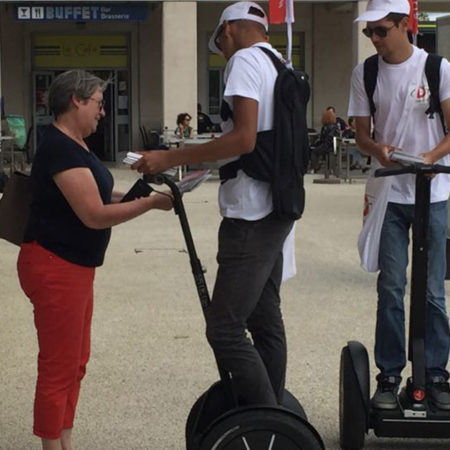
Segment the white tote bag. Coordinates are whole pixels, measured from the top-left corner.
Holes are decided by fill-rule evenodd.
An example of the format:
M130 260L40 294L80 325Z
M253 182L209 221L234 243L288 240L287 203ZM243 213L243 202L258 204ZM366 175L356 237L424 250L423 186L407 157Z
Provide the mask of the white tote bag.
M379 270L378 264L380 237L385 215L392 182L391 177L384 177L376 178L370 175L366 185L364 201L364 211L363 226L358 238L358 249L362 268L369 272L375 272Z
M294 277L297 272L296 268L295 247L295 233L296 223L294 222L292 229L286 238L284 243L282 252L283 256L283 261L282 282L284 282L290 278Z

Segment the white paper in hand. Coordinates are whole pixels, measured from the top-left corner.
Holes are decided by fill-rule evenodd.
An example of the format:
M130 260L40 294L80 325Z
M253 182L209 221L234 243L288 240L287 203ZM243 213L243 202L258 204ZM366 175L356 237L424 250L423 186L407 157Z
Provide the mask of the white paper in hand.
M128 152L126 156L123 160L123 163L131 165L138 161L142 156L141 154L136 153L132 152Z
M408 165L416 163L424 163L424 158L420 156L417 156L413 155L400 151L394 151L390 153L390 159L393 161L398 162L404 165Z

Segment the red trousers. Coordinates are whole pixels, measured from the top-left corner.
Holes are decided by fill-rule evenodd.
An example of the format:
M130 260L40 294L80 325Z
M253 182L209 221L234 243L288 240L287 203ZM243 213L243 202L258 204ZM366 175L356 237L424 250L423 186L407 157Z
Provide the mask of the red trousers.
M90 334L93 305L93 286L95 269L81 266L68 262L34 242L22 244L18 259L18 271L21 287L34 306L34 319L39 344L38 369L34 407L34 434L45 439L59 439L62 429L72 428L79 394L81 380L85 374L90 352Z

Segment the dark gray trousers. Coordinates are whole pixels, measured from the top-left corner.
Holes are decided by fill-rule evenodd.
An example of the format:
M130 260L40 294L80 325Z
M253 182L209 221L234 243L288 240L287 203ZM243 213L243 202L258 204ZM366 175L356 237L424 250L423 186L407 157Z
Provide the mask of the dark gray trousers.
M271 215L257 221L224 218L219 229L219 246L217 259L219 266L211 304L207 312L207 338L214 351L220 367L231 374L237 394L245 403L262 403L275 405L281 401L284 390L286 366L286 339L280 307L279 291L281 282L283 260L282 255L283 244L293 225L293 221L280 220ZM252 340L247 336L246 329L250 332Z

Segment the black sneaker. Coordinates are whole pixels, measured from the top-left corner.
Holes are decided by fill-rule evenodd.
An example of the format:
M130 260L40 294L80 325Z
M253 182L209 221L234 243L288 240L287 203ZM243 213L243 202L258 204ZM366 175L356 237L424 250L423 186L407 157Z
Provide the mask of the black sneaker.
M373 407L379 409L385 409L392 410L397 408L397 396L399 388L399 382L397 378L393 376L389 377L381 378L378 381L377 389L371 401Z
M440 409L446 410L450 410L450 386L447 380L442 376L435 376L428 379L427 387L427 391L429 398L436 407Z

